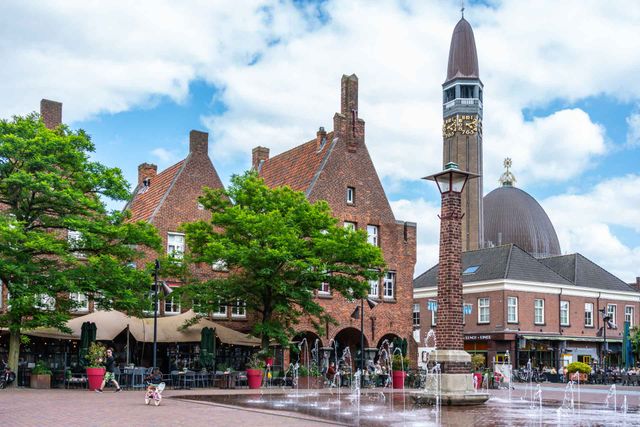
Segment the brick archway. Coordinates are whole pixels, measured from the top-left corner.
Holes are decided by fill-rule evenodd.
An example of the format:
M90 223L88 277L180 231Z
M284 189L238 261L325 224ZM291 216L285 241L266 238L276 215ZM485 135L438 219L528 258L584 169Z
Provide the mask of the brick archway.
M338 351L338 356L340 359L344 355L350 355L349 361L345 360L352 368L356 366L355 364L359 357L360 349L361 333L359 329L352 327L347 327L337 332L334 338L334 342L337 343ZM364 347L368 347L369 343L365 334ZM345 353L346 348L349 348L349 352Z

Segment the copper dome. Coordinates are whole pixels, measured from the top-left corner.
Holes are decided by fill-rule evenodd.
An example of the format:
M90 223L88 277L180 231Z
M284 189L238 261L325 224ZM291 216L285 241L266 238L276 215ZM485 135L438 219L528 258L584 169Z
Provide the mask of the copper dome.
M560 255L561 253L558 238L552 223L544 210L534 198L524 191L512 186L506 185L492 191L483 198L484 230L485 246L514 243L537 258Z
M469 22L462 18L455 27L453 33L450 46L447 72L446 83L456 78L479 78L479 72L478 59L473 31Z

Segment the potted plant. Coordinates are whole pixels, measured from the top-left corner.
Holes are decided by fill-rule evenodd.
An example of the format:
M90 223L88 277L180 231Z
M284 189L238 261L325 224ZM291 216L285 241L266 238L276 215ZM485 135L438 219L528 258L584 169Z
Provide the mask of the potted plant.
M274 359L275 355L273 350L269 349L265 350L261 350L259 353L259 357L265 362L266 366L273 366Z
M100 343L92 342L85 357L88 361L86 370L89 390L93 391L94 390L100 388L105 374L105 367L102 365L105 358L106 347Z
M392 371L393 389L403 389L410 361L408 357L399 354L395 354L392 359Z
M36 389L49 389L51 385L51 371L44 362L38 361L33 369L31 373L30 382L30 387Z
M314 389L321 388L322 385L321 374L317 367L318 366L313 365L308 368L304 365L300 365L298 369L298 388L307 389Z
M482 387L483 375L482 371L485 365L486 360L484 355L480 354L474 354L471 358L471 364L473 372L473 375L475 379L474 384L476 389L480 389Z
M588 380L588 376L592 371L591 367L587 364L580 362L573 362L568 365L566 369L568 374L569 380L578 381L583 383Z
M247 379L248 385L250 389L258 389L262 384L263 370L265 365L263 359L262 361L257 353L251 356L246 365L247 367Z

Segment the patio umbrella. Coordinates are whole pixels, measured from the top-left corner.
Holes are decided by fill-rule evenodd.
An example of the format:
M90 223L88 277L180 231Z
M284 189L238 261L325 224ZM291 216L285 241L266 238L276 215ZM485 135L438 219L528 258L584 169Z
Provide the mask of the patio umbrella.
M83 322L81 328L80 342L79 351L79 363L81 366L85 366L87 361L86 356L88 352L89 342L89 322Z
M205 367L210 368L213 366L214 350L214 340L215 330L208 327L204 327L201 332L200 357L200 363Z

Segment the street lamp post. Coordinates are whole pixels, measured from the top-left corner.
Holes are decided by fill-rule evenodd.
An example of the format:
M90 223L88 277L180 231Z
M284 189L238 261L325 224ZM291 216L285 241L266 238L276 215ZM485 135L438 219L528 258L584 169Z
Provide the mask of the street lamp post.
M476 179L479 175L460 169L456 163L449 162L442 171L423 178L428 180L435 181L441 194L440 236L437 293L438 314L437 337L438 346L436 360L441 365L441 386L443 403L454 405L463 404L482 403L488 399L488 393L474 393L470 373L471 357L464 349L463 302L463 291L461 275L462 255L462 217L461 195L469 179Z
M607 384L607 375L606 358L608 351L607 342L606 331L608 327L613 329L614 327L613 323L611 322L612 318L607 312L605 308L598 310L602 316L603 322L603 345L602 358L602 362L604 373L604 383Z
M154 317L153 340L153 368L155 369L157 366L157 320L158 322L159 294L158 277L160 266L160 262L156 258L154 266ZM163 294L165 297L173 293L170 287L163 283Z
M365 354L364 339L365 341L364 324L364 303L365 299L366 299L368 305L371 310L377 306L377 302L367 297L367 298L361 298L360 302L360 306L355 309L351 316L354 320L360 318L361 333L360 340L360 366L361 374L363 375L365 367L364 362Z

